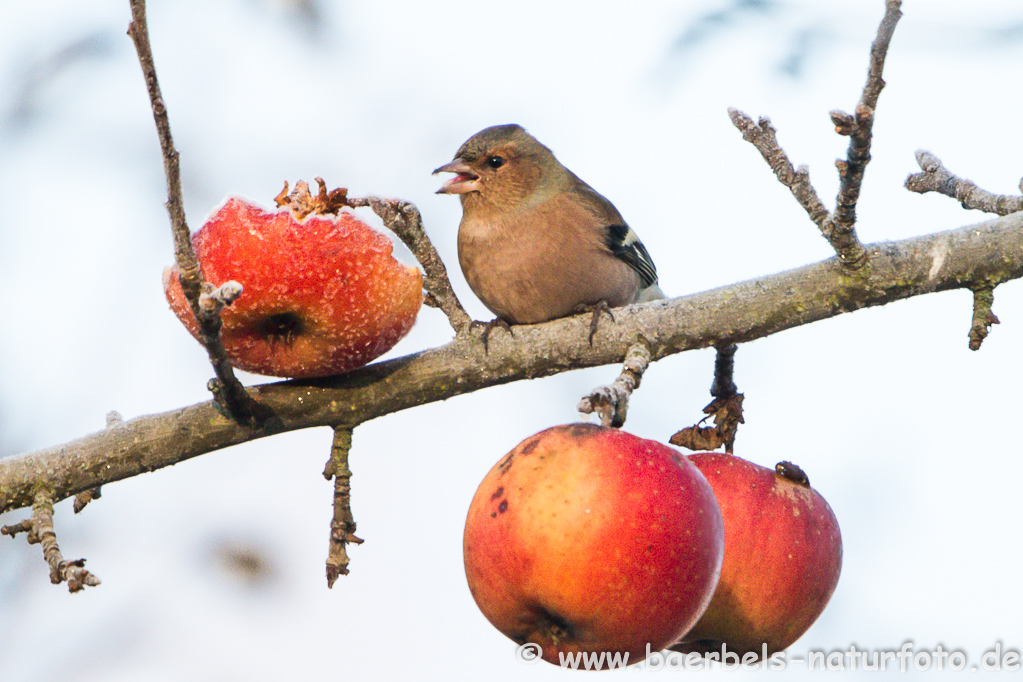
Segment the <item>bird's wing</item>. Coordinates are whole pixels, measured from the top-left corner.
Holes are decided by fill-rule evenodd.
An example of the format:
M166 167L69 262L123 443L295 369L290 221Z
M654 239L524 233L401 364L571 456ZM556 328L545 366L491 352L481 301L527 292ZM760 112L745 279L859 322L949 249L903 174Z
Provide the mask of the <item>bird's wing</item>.
M614 256L626 263L638 273L645 288L656 284L658 279L655 265L648 251L636 234L625 222L620 213L612 203L575 175L571 174L575 182L574 190L602 224L605 231L604 243Z
M658 279L655 266L649 253L634 231L625 224L613 224L607 226L607 232L605 243L614 256L628 264L639 274L643 284L643 288L649 287L657 283Z

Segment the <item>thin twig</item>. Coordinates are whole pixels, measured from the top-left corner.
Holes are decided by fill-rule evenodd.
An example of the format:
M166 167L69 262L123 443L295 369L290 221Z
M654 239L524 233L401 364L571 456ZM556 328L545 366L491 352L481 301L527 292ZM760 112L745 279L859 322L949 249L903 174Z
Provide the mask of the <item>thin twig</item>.
M918 150L915 155L918 164L923 172L909 175L905 182L905 188L913 192L920 193L937 192L955 199L966 209L976 210L999 215L1006 215L1023 210L1023 196L996 195L979 187L970 180L958 177L945 168L940 159L928 151ZM1021 192L1023 192L1023 181L1021 181Z
M714 378L710 392L714 398L729 398L737 393L737 387L734 381L734 357L738 347L735 343L717 348L715 360Z
M805 165L795 169L788 157L777 141L776 131L767 117L761 117L756 124L746 113L730 107L727 112L734 125L741 131L744 140L751 143L761 154L780 182L788 188L813 221L823 232L824 224L828 217L828 212L809 180L809 171Z
M840 178L840 186L836 201L836 208L825 225L824 231L843 264L854 269L862 267L866 263L867 253L855 234L856 208L862 185L865 169L871 158L872 125L879 95L885 84L882 76L885 59L896 26L902 15L901 0L887 0L885 14L880 24L871 48L868 78L853 116L839 111L830 112L838 134L850 136L847 158L836 162Z
M368 197L364 199L347 199L347 205L355 207L368 206L382 219L386 227L391 230L406 244L425 271L424 286L427 294L426 304L442 309L456 333L461 334L469 329L472 321L457 297L452 287L444 264L424 229L419 211L412 203L395 199L384 199L376 197Z
M330 457L323 473L325 478L334 480L333 515L330 528L329 548L326 569L328 588L331 588L339 576L348 574L349 560L346 549L348 543L361 544L363 540L355 536L356 525L350 506L350 479L352 474L348 463L353 431L351 427L335 427Z
M586 414L596 413L600 416L602 425L618 428L624 424L626 419L629 399L634 390L639 387L642 377L650 362L650 351L646 343L641 340L630 347L625 356L621 373L612 384L595 389L577 404L577 411Z
M167 209L170 216L176 262L182 287L199 327L200 342L206 349L221 389L220 397L226 410L240 423L247 423L252 420L256 411L251 399L236 376L220 340L221 320L217 306L204 306L200 304L200 296L216 287L203 282L200 266L192 247L190 231L184 213L180 178L179 155L174 146L167 111L159 86L148 31L145 0L130 0L132 20L127 31L135 46L145 79L160 143L168 189Z
M729 108L729 116L744 138L758 149L782 184L786 185L831 245L843 266L852 270L859 270L867 263L868 253L855 232L856 209L866 166L869 161L874 113L880 92L884 85L882 74L887 51L896 25L901 15L901 0L888 0L885 13L872 46L867 80L853 116L837 110L830 113L837 133L851 137L846 159L835 161L841 181L834 212L828 212L810 183L808 170L804 165L796 169L778 143L775 130L767 117L761 117L758 124L754 124L751 117L733 108Z
M102 583L97 577L84 568L85 559L80 559L68 561L64 560L60 551L53 525L53 496L46 492L37 492L32 507L32 517L16 524L0 528L0 534L14 536L21 532L26 532L28 544L41 544L44 558L50 568L50 581L55 585L67 581L69 592L74 593L82 590L87 586L97 586Z
M714 369L714 376L710 392L714 399L701 410L706 416L694 425L682 429L671 436L668 443L692 450L713 450L724 445L726 452L732 453L739 423L744 423L743 406L744 395L737 392L737 387L734 381L734 357L738 346L732 343L717 347ZM714 421L714 426L702 426L711 417Z
M102 491L101 486L97 486L76 495L73 502L73 512L76 514L80 513L91 501L98 499L102 497Z
M974 298L972 322L969 334L969 348L974 351L979 350L984 340L989 333L991 325L1000 323L999 319L992 311L994 299L994 287L987 286L973 289Z

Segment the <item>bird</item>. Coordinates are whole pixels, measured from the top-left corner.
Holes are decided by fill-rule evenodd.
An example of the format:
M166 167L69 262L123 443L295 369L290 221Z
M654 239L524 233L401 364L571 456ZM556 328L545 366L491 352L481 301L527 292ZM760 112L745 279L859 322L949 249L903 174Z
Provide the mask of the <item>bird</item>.
M485 306L498 317L492 324L512 325L535 324L592 309L591 342L601 310L664 297L651 255L612 203L559 162L552 152L517 123L488 127L472 136L459 148L452 161L432 171L455 173L436 193L459 195L463 212L457 236L458 260L468 285Z

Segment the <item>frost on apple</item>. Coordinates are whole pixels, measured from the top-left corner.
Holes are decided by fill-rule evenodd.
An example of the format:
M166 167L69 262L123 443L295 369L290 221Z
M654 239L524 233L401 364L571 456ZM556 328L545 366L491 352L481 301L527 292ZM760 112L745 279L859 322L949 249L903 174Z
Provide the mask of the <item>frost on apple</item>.
M367 364L393 347L412 328L423 300L421 271L401 263L393 257L391 241L348 212L340 211L336 217L311 215L300 221L289 209L268 212L241 199L231 198L191 238L205 279L215 285L234 279L244 287L244 293L220 314L223 324L221 339L229 358L237 368L264 375L300 378L324 376L345 372ZM198 336L198 327L182 291L176 268L167 269L164 276L165 293L172 309L193 336Z

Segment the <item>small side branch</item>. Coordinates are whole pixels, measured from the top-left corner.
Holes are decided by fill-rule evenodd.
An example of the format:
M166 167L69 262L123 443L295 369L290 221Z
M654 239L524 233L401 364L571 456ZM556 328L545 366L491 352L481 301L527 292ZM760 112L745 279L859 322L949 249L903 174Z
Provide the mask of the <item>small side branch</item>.
M179 155L174 145L167 112L158 81L148 31L145 0L130 0L132 20L127 32L134 43L145 79L160 143L168 189L167 209L170 216L175 255L181 286L199 326L200 341L206 349L220 388L219 398L230 414L240 423L252 422L255 412L255 405L235 375L220 340L221 323L218 306L201 303L201 295L211 293L216 288L203 282L199 263L192 248L191 234L184 215L180 176Z
M710 392L713 397L727 399L737 394L737 387L734 381L734 357L737 350L737 344L731 344L717 349L715 359L714 380Z
M692 450L713 450L723 445L727 453L732 453L739 424L744 423L742 404L745 396L738 392L733 376L734 372L734 356L737 349L736 343L718 347L715 361L714 378L711 389L713 400L702 410L706 416L693 426L687 427L677 432L669 439L669 443ZM709 427L702 425L712 417L715 426Z
M88 489L75 495L73 503L73 512L77 514L81 513L88 504L94 500L102 498L102 486L97 486ZM124 423L123 417L117 410L112 410L107 413L105 422L107 429L114 428Z
M87 586L98 586L102 581L84 568L85 559L65 561L60 551L53 525L53 498L45 493L37 493L32 509L32 518L0 528L0 534L14 536L21 532L26 532L28 544L41 544L44 558L50 568L50 578L52 585L67 581L69 592L73 593L81 591Z
M328 588L331 588L339 576L348 574L349 560L346 549L348 543L360 544L364 541L354 535L356 527L350 505L350 479L352 475L348 461L353 431L351 427L335 427L330 457L323 474L327 480L334 479L333 515L330 527L329 548L326 569Z
M76 495L73 502L73 510L75 514L79 513L92 501L101 498L101 486L97 486Z
M760 152L780 181L789 188L835 251L842 265L849 270L860 270L868 261L868 252L855 234L856 210L866 166L869 162L874 115L879 95L884 86L882 75L887 52L896 25L901 15L901 0L888 0L885 13L872 46L867 81L853 116L837 110L830 113L838 134L851 137L846 159L835 161L841 180L835 210L829 214L810 183L808 169L804 166L795 169L777 142L775 131L766 117L755 124L748 115L730 108L729 115L733 123Z
M442 309L457 335L468 331L472 321L457 297L452 287L444 264L425 231L419 211L412 203L394 199L384 199L376 197L369 197L365 199L349 199L347 204L354 207L361 206L369 206L383 221L386 227L391 230L406 244L425 271L424 286L426 290L426 304Z
M866 166L871 158L872 129L878 98L885 84L882 75L887 52L896 26L902 15L901 0L887 0L885 14L878 28L877 36L872 43L867 81L853 116L837 110L830 113L838 134L850 136L850 141L846 159L835 162L841 179L835 210L825 226L825 233L835 248L842 263L857 270L866 263L867 253L855 234L856 210Z
M969 348L974 351L979 350L984 340L989 333L991 325L1000 323L999 319L992 311L994 299L994 287L989 287L973 289L973 314L971 328L969 334Z
M618 377L611 385L599 387L583 398L577 405L577 411L586 414L597 413L600 417L602 426L620 428L626 420L629 399L634 390L639 387L643 375L651 360L650 351L646 343L641 341L632 345L628 350L625 357L622 371Z
M909 175L905 182L905 188L913 192L920 193L937 192L955 199L966 209L978 210L1003 216L1023 210L1023 196L997 195L978 187L970 180L958 177L946 169L940 159L926 150L918 150L915 155L918 164L923 172ZM1020 184L1023 193L1023 180Z
M745 113L730 107L727 112L733 123L741 132L744 140L751 143L761 154L781 183L790 189L793 195L807 213L812 221L824 232L824 222L828 219L829 213L810 182L808 169L805 165L795 169L784 150L780 146L777 140L776 131L767 117L761 117L757 124Z

